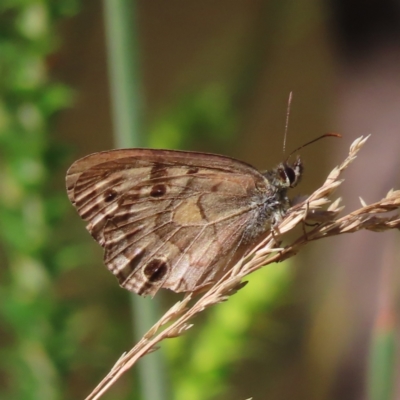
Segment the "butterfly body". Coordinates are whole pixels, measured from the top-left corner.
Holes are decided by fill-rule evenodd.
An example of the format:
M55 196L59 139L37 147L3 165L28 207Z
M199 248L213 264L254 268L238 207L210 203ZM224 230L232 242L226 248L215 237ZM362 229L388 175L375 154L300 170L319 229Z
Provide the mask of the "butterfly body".
M297 184L302 174L302 164L298 158L293 165L281 164L274 170L261 173L249 164L224 156L204 153L145 149L123 149L92 154L77 161L68 170L66 179L68 196L80 215L87 223L87 229L105 250L104 261L108 268L118 279L121 286L142 295L153 295L161 288L167 288L177 292L193 291L210 285L228 270L246 251L252 244L282 219L290 205L286 191Z

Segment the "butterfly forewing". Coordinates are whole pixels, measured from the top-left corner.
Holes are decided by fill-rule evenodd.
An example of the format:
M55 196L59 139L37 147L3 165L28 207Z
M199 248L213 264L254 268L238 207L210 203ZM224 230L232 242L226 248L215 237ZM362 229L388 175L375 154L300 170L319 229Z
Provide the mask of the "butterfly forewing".
M245 163L223 156L201 153L144 149L130 149L104 152L91 155L75 162L66 174L68 196L82 218L88 222L87 228L92 235L105 249L104 261L123 287L143 295L154 295L161 286L179 292L193 291L211 283L227 270L242 252L240 248L266 230L268 216L265 212L265 203L273 194L273 189L267 180L256 169Z

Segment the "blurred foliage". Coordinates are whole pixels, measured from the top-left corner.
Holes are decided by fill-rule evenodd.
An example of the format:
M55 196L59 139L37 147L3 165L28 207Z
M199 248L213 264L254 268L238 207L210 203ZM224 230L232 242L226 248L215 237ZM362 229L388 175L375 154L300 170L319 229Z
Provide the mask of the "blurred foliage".
M368 399L373 400L390 400L395 398L395 390L396 352L396 334L394 320L394 312L390 309L391 305L387 304L385 308L381 309L377 316L371 338L369 359L368 392Z
M1 352L0 378L2 383L0 393L1 399L60 399L66 387L62 378L70 362L71 352L65 349L76 347L75 339L66 337L65 327L69 311L65 304L59 302L53 288L54 282L60 272L56 261L59 249L57 241L57 228L67 204L64 193L51 190L54 173L59 170L65 158L64 150L52 139L51 120L57 111L71 104L72 94L68 88L49 79L49 68L48 57L57 47L55 25L59 19L76 11L76 3L69 1L2 1L0 7L0 212L1 260L0 312L2 321L0 328Z
M173 106L166 109L156 118L149 130L148 141L147 146L154 148L187 149L209 151L211 147L215 152L227 152L226 148L232 143L237 129L237 122L236 111L232 104L232 94L222 85L213 84L193 92L183 95Z

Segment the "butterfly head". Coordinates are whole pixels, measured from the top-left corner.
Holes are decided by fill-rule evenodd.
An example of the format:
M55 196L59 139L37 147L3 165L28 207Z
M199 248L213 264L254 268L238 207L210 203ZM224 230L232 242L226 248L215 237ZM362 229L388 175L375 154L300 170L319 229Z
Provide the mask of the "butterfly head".
M269 181L270 183L278 189L278 191L285 191L290 188L294 188L300 181L303 171L303 165L301 159L298 157L295 162L290 165L288 161L293 154L299 150L323 138L328 137L341 137L341 135L336 133L326 133L300 146L290 153L285 162L279 164L277 168L270 172L267 172L263 174Z
M285 163L280 164L277 169L278 175L283 187L293 188L300 182L304 169L303 164L300 158L297 158L295 162L291 164Z
M271 184L279 190L286 190L290 188L293 188L300 182L304 168L301 159L297 158L292 164L285 162L279 164L274 170L265 172L263 175L268 179Z

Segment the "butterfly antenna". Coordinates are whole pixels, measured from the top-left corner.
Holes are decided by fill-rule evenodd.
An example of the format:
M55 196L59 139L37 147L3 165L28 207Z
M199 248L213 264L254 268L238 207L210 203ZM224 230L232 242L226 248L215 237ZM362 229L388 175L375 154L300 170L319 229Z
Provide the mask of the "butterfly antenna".
M287 163L289 159L294 153L303 148L323 138L328 137L335 137L339 138L343 137L339 134L337 133L327 133L325 134L320 136L300 146L290 153L285 162L286 163Z
M287 137L289 120L291 106L293 94L292 90L289 94L287 109L285 127L284 137L283 148L283 154L285 154L286 145L286 141Z

